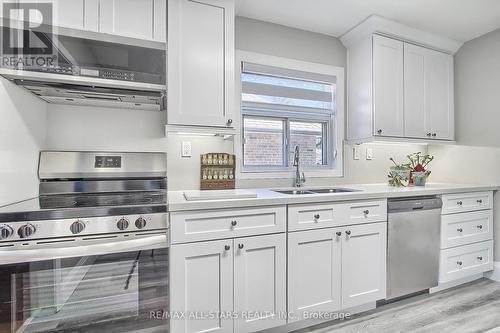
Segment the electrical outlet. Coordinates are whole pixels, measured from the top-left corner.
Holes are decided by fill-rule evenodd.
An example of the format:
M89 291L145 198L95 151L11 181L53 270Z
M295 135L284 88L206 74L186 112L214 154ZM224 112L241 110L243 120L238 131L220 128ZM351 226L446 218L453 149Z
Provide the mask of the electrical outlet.
M181 157L191 157L192 155L192 146L190 141L183 141L182 144L181 153Z
M360 147L357 145L353 147L353 160L359 160L360 158Z
M373 149L371 148L366 148L366 160L373 160Z

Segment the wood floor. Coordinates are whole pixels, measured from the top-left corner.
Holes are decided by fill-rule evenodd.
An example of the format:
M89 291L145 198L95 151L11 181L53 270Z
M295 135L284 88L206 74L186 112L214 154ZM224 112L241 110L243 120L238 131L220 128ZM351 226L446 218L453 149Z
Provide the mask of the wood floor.
M353 316L349 319L313 329L302 330L295 333L343 333L354 332L358 333L369 332L392 333L407 332L434 332L438 333L451 332L458 333L477 332L500 333L500 284L487 279L481 279L462 286L431 295L419 295L406 300L382 306L374 310Z

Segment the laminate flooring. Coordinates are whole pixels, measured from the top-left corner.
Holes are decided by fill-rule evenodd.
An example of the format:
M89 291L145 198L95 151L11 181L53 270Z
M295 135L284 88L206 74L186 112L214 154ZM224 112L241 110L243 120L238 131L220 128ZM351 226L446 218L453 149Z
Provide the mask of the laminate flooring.
M294 333L400 333L422 333L433 332L440 333L455 332L460 333L477 332L500 333L500 283L487 279L480 279L458 287L433 294L425 294L381 306L376 309L356 315L341 321L332 322L303 330Z

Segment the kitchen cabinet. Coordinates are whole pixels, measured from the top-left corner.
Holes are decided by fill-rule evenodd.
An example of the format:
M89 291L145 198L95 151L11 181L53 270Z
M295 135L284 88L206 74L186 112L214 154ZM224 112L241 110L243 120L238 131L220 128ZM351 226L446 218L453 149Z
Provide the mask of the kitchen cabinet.
M386 240L387 226L386 222L360 225L304 231L289 233L288 240L288 279L289 283L288 294L288 310L296 315L295 320L303 319L304 312L318 311L331 312L367 304L385 298L386 290Z
M373 38L373 101L374 135L379 136L404 137L403 89L403 42L385 37L375 35Z
M348 111L347 115L348 129L347 137L349 142L360 143L376 140L381 141L409 142L416 141L454 141L454 109L453 54L461 46L455 42L443 37L426 33L380 17L372 16L340 38L348 50Z
M448 140L454 140L454 115L453 86L453 57L447 54L411 44L404 43L404 119L405 125L404 132L406 137Z
M171 319L171 332L206 332L229 333L233 331L233 320L220 318L206 318L202 320L195 318L194 314L225 313L233 312L233 253L232 240L221 240L207 242L177 245L171 246L170 261L170 311L186 314L186 319Z
M99 31L105 33L162 42L166 42L166 37L167 29L166 25L167 5L166 0L99 0Z
M269 328L286 324L286 319L283 315L286 310L286 236L283 234L234 239L234 311L239 314L247 314L247 318L239 318L234 321L234 331L239 333L254 332Z
M168 47L168 80L169 84L168 95L168 125L233 129L234 61L234 2L229 0L203 0L199 1L185 0L169 0L168 27L169 32Z
M167 39L167 0L143 0L139 1L135 0L35 0L28 3L35 3L36 6L48 3L53 6L53 16L52 25L58 27L75 29L85 31L98 32L152 41L156 41L165 43ZM16 1L21 3L26 1Z
M342 306L344 309L354 307L385 298L386 294L386 253L387 227L386 223L375 223L365 225L346 227L344 232L345 236L342 239Z
M202 320L188 317L171 320L171 332L233 332L233 324L235 333L253 332L285 324L287 319L283 315L286 310L286 235L280 234L172 245L171 250L171 310L184 312L188 315L196 313L229 313L234 311L238 316L233 319L227 315L225 319L211 318Z

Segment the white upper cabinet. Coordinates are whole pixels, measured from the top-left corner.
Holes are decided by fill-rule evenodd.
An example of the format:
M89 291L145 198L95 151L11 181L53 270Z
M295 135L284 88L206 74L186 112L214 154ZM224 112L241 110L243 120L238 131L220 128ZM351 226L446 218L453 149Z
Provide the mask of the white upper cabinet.
M401 137L404 136L403 85L403 42L385 37L377 36L373 36L373 95L374 135L383 136Z
M453 65L453 59L451 55L410 44L404 43L404 101L405 133L405 137L449 140L453 140L454 136Z
M99 0L99 31L105 33L155 41L166 42L166 17L167 13L166 4L166 0Z
M372 16L340 38L348 50L348 132L347 139L352 142L359 143L375 140L398 141L431 140L454 141L454 108L453 55L462 44L437 35L418 30L377 16Z
M234 82L234 2L229 0L203 0L199 1L183 0L169 0L168 22L169 32L168 47L169 51L168 62L169 71L168 76L169 87L168 92L168 125L176 125L232 128L234 123L232 118Z

